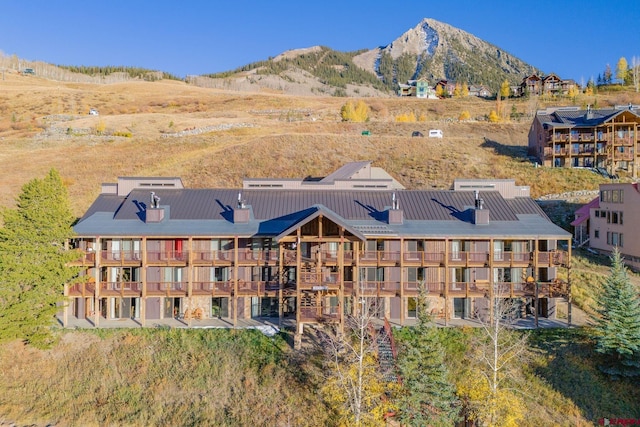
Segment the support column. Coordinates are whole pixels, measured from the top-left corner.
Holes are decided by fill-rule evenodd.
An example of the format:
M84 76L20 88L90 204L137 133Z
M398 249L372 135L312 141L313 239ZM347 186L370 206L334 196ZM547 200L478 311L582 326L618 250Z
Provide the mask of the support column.
M94 320L94 326L99 328L99 318L101 309L100 304L100 292L101 288L100 273L100 263L102 255L101 244L101 240L98 236L96 239L95 258L95 282L96 286L94 296Z
M301 231L299 227L296 232L296 294L296 331L294 335L294 348L299 349L301 348L301 342L303 330L303 325L301 322L301 293L300 289L301 277L301 252L300 248L301 242Z
M231 298L232 302L233 314L233 327L235 328L237 327L238 309L238 282L239 278L238 257L238 249L239 241L238 236L234 236L234 259L233 263L234 273L234 280L233 278L234 285L233 294Z
M147 240L144 236L141 243L142 247L141 249L142 253L141 276L142 294L141 301L140 314L141 326L144 327L146 326L146 316L147 294Z

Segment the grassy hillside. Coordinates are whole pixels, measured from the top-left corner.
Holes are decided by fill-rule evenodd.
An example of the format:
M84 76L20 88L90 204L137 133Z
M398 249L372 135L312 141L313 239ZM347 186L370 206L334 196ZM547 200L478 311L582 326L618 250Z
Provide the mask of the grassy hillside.
M127 330L69 331L64 333L59 345L48 351L36 350L16 342L0 348L0 369L3 385L0 389L0 425L17 421L18 425L94 426L103 425L133 426L150 425L285 426L333 426L331 414L319 392L323 377L318 364L319 349L310 344L305 353L293 353L281 337L267 338L255 331L135 329ZM598 358L586 333L580 330L541 330L532 335L529 361L515 372L517 388L524 398L526 415L520 426L554 426L597 425L598 418L609 417L640 418L638 388L630 381L610 381L597 370ZM440 334L447 353L447 362L454 384L463 381L474 329L441 329Z
M475 98L436 100L364 98L371 109L370 122L358 124L340 122L339 112L346 99L331 97L296 97L273 93L243 93L199 88L178 81L134 82L104 85L61 83L36 77L8 73L0 84L0 157L4 166L1 171L0 206L11 206L22 185L53 167L59 170L69 186L75 214L81 215L98 193L101 183L114 181L118 176L149 175L181 176L188 187L239 186L243 177L297 177L326 175L349 161L369 160L386 169L408 188L448 188L454 178L515 178L518 185L530 185L534 196L583 189L596 189L603 178L587 171L534 168L526 158L527 133L535 110L543 102L518 100L503 102L502 109L522 115L519 120L494 124L483 121L458 122L460 113L467 110L472 117L481 119L496 107L495 102ZM634 94L623 93L597 99L599 106L632 101L640 103ZM443 129L445 139L410 138L413 129L425 132L431 128ZM398 123L395 118L412 112L425 120L412 123ZM99 109L100 116L88 116L89 108ZM371 130L371 137L360 136L363 129ZM593 104L593 98L576 101Z

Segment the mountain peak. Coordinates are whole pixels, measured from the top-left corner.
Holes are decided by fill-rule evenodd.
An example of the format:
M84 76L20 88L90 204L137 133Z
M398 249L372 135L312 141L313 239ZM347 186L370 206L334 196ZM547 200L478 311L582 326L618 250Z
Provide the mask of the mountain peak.
M537 69L496 46L465 31L431 18L423 18L416 26L410 29L389 44L358 55L353 61L360 66L374 72L382 79L391 79L402 84L407 80L423 77L432 80L442 79L489 85L496 90L505 79L515 84L528 74L539 73ZM393 75L389 74L393 68Z

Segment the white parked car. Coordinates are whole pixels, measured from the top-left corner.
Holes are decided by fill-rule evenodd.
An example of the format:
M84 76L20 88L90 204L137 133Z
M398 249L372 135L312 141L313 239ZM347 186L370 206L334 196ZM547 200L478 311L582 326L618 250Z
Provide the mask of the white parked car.
M96 115L100 114L98 112L95 108L91 108L89 112L90 115Z
M431 138L443 138L443 134L442 130L438 129L430 129L429 132L428 136Z

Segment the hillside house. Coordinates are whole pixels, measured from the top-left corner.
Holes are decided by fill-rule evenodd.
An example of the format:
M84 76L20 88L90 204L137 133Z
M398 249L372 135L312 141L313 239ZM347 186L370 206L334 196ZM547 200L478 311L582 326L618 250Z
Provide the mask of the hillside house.
M567 95L572 89L579 89L578 85L574 80L568 79L562 79L555 74L552 73L543 77L535 75L526 76L522 81L520 85L516 90L516 96L522 96L526 95L535 96L539 96L545 94L557 96L558 95Z
M613 176L618 171L623 171L634 177L638 177L638 156L640 156L638 128L640 124L639 106L630 105L598 110L591 109L581 110L577 107L553 107L537 111L528 135L528 150L530 156L534 156L541 165L552 167L569 167L604 168Z
M405 84L399 84L399 88L398 93L399 96L414 96L418 98L425 99L438 99L435 94L435 90L429 83L426 79L419 79L417 80L410 80Z
M534 74L529 76L524 77L520 86L520 96L526 95L537 96L542 94L542 79Z
M582 244L593 250L606 255L610 255L614 248L618 248L627 266L636 271L640 271L640 231L634 221L640 209L640 190L637 183L614 183L610 184L601 184L599 188L599 196L576 211L576 219L572 224L574 228L574 235L581 240Z
M469 85L469 96L474 96L484 98L489 98L493 96L493 94L490 89L486 86L482 85Z
M102 192L75 226L74 246L83 254L76 264L83 269L78 283L65 285L65 295L70 301L61 315L63 324L102 327L119 320L150 327L162 322L199 322L203 325L237 327L255 319L293 322L299 338L307 324L333 323L342 328L346 317L364 303L376 309L376 316L398 325L415 324L417 295L421 286L428 290L434 315L444 319L487 317L492 298L511 298L520 302L523 311L553 318L557 301L567 297L567 289L557 286L558 271L570 264L571 234L554 225L528 194L528 187L519 187L511 180L457 180L452 190L410 190L390 187L385 174L367 176L369 161L344 166L316 185L297 179L297 188L282 186L283 180L250 180L241 189L187 189L179 178L118 178L117 183L103 185ZM350 175L360 185L343 188Z

